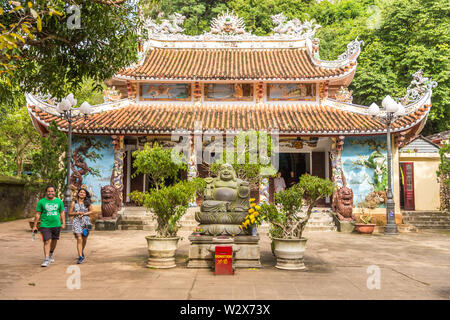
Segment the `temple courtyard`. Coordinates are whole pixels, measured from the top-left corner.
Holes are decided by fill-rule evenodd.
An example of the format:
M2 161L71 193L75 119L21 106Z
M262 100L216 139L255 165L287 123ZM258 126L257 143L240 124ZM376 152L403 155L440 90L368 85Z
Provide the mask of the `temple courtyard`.
M305 257L306 270L300 271L279 270L275 268L276 261L271 252L269 237L261 234L261 269L237 269L234 276L216 275L209 269L190 269L186 268L189 247L188 232L181 232L182 239L179 244L176 268L161 270L146 268L147 246L145 237L150 231L93 231L89 238L86 252L87 258L83 264L76 265L76 242L71 232L63 233L55 252L55 262L48 268L41 268L43 257L40 235L33 243L27 219L0 223L0 299L146 299L195 300L200 299L217 300L221 299L272 300L284 299L293 300L322 299L450 299L450 230L401 233L397 236L348 234L336 232L310 232L305 235L308 239ZM77 270L70 266L79 266L80 282L74 280ZM69 289L78 283L81 287Z

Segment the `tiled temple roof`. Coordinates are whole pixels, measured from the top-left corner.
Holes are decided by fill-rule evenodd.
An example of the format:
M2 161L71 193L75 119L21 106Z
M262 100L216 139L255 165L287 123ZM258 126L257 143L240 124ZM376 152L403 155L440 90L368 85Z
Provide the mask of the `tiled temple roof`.
M327 135L342 134L346 135L363 134L379 134L385 132L385 125L373 118L367 115L337 108L329 105L300 104L278 105L179 105L133 104L92 114L85 119L79 118L73 122L73 133L102 134L168 134L176 130L194 131L195 121L201 121L202 131L222 132L242 130L258 130L277 131L281 134ZM425 119L430 109L430 105L423 105L413 112L395 121L392 125L393 132L399 132L412 127ZM60 130L67 131L68 123L64 120L42 108L34 105L29 105L29 111L32 116L40 125L48 126L51 121L55 119Z
M146 60L140 65L122 71L116 76L137 79L203 80L293 80L326 79L339 77L345 75L349 70L353 70L357 63L351 60L348 65L337 67L324 67L314 64L306 48L292 48L250 49L196 49L190 48L186 49L158 48L153 48L147 52Z

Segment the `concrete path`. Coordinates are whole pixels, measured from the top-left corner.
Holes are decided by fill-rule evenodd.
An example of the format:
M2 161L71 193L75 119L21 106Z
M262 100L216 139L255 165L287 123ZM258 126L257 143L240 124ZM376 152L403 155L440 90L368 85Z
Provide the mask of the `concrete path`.
M76 241L71 233L63 233L55 252L55 262L48 268L39 267L43 260L42 245L40 238L32 242L27 220L0 223L0 299L170 299L174 300L199 299L236 299L263 300L292 299L296 300L317 299L450 299L450 231L423 231L416 233L404 233L397 236L346 234L335 232L312 232L305 234L308 239L305 261L307 271L283 271L275 268L275 259L271 253L269 239L263 234L261 244L262 269L237 269L235 276L214 276L211 270L186 268L189 245L186 231L180 235L184 237L177 252L177 267L169 270L158 270L146 268L147 252L145 237L149 231L93 231L88 241L86 263L76 265ZM81 273L81 289L68 289L67 282L72 285L73 273L67 273L69 266L78 266Z

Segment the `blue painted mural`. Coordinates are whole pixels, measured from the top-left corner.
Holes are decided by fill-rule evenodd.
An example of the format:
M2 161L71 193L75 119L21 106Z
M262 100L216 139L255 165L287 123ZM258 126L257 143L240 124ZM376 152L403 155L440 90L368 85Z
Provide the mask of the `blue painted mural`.
M358 203L365 202L369 208L381 207L385 207L384 203L385 197L385 190L387 186L387 162L386 158L387 154L386 141L386 137L347 137L341 155L343 169L347 186L353 190L354 196L353 201L356 207Z
M102 186L110 185L110 181L114 163L114 148L112 144L112 138L108 136L95 136L85 137L75 136L73 140L72 150L74 154L73 157L73 161L74 165L71 171L72 173L71 184L78 186L79 185L86 185L89 192L91 193L93 204L101 204L101 199L100 190Z

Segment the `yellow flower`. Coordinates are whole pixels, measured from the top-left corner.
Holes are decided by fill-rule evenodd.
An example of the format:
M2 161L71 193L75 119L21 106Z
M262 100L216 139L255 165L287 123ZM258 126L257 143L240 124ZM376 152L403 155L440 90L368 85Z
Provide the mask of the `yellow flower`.
M252 208L248 210L249 213L253 213L255 210Z
M242 226L240 224L239 228L242 230Z
M256 210L260 210L262 208L258 205L256 205L255 208Z
M251 203L250 205L251 207L255 207L257 205L255 203Z
M249 201L251 202L255 201L255 198L250 198Z
M257 217L259 213L256 211L252 214L256 217L256 215Z

